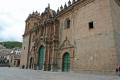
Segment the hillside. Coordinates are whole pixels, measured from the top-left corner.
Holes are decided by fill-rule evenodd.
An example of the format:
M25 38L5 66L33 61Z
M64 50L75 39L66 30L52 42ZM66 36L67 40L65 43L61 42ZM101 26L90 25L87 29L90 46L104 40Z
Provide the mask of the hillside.
M0 44L9 49L16 48L16 47L21 48L22 48L22 42L12 41L9 41L5 42L0 42Z

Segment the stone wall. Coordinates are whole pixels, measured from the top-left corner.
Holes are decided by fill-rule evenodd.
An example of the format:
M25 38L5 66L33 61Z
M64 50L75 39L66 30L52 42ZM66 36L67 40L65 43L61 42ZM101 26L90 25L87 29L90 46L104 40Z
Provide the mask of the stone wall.
M21 53L20 66L22 68L23 64L25 68L27 66L27 62L28 52L29 40L29 35L27 35L24 37L23 38L22 51Z
M87 71L109 71L109 72L114 70L115 69L116 59L116 51L115 47L114 34L112 24L112 22L109 0L92 0L94 1L87 4L88 5L80 6L75 6L71 11L67 12L59 17L60 23L60 43L61 45L67 36L67 38L74 47L75 51L74 63L72 67L72 71L76 71L78 72L82 70ZM70 18L71 22L71 25L69 29L65 29L64 26L64 22L66 18ZM89 29L88 23L91 22L92 20L94 24L94 28L93 29ZM69 53L73 54L73 52L71 52Z
M45 57L46 59L46 64L51 64L56 66L55 68L57 68L61 71L62 70L63 60L63 56L67 51L70 55L70 71L74 71L79 72L83 71L96 72L109 72L109 73L114 71L116 67L119 62L120 54L120 46L119 42L120 38L119 36L120 28L120 19L119 21L120 13L120 6L119 6L112 0L85 0L79 1L79 0L68 6L70 7L65 6L65 9L61 8L60 12L58 11L57 15L53 15L57 13L50 9L50 7L46 8L44 12L41 15L36 12L34 16L34 14L32 14L31 20L29 16L26 23L26 26L30 26L30 31L34 32L34 29L39 31L37 36L35 35L36 40L35 43L37 45L34 45L34 41L32 41L34 33L29 32L29 30L26 30L25 35L23 41L23 52L21 60L21 65L26 65L30 63L26 61L29 61L30 57L34 56L34 52L33 47L37 47L35 49L36 58L38 58L38 51L40 46L44 43L46 46L45 45L46 50L50 50L44 54L48 55L50 55ZM66 25L65 20L67 19L71 20L70 21L70 28L66 28L65 25ZM89 23L93 21L93 28L89 28ZM51 14L47 13L45 13L50 11L54 12ZM47 14L51 15L52 18L46 15ZM36 59L35 62L37 64L38 59ZM35 17L34 20L32 20L32 17ZM32 38L30 39L30 34ZM58 41L59 38L59 43ZM36 26L37 23L37 27Z
M115 0L110 0L110 6L112 19L112 23L114 30L114 36L116 48L117 53L117 57L118 61L117 60L117 65L120 65L120 4L119 6L120 2L119 0L116 0L116 3ZM117 2L118 2L118 3L117 4Z

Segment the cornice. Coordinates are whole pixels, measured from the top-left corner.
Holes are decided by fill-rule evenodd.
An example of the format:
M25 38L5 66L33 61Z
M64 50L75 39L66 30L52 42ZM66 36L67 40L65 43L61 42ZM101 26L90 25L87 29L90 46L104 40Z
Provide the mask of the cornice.
M65 8L57 13L56 17L59 17L63 15L68 12L73 11L74 8L79 7L79 8L83 7L92 2L96 0L79 0L77 1L71 5L66 8Z

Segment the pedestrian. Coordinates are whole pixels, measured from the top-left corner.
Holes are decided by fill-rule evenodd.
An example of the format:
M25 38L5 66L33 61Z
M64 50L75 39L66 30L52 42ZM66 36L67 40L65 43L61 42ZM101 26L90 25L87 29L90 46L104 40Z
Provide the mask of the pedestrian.
M26 66L22 65L22 69L26 68L24 67Z
M7 66L10 68L10 65Z
M117 71L119 78L120 76L120 65L118 68L118 73Z
M120 67L119 65L116 69L116 73L120 78Z
M118 72L118 68L116 68L116 75Z

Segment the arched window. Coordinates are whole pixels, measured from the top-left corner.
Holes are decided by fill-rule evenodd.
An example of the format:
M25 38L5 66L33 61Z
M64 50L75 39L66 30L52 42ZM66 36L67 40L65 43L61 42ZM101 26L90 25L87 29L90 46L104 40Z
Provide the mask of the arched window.
M66 20L65 18L64 25L65 30L66 29L70 28L70 24L71 22L69 18L67 18Z

